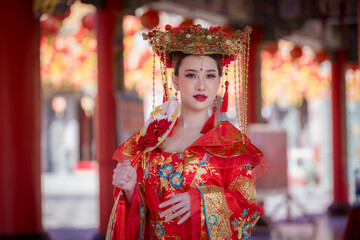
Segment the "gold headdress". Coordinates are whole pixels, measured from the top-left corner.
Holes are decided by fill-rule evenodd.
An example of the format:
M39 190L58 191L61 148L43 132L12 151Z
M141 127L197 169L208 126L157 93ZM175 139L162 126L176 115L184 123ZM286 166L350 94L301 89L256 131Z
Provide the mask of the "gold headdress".
M214 27L204 28L200 25L194 25L188 28L174 27L166 24L164 32L157 28L155 28L147 34L143 33L143 39L148 41L153 51L153 109L155 104L155 59L158 54L160 61L161 76L164 92L163 100L168 101L170 94L167 73L167 69L173 67L173 62L172 57L174 52L182 52L188 54L202 55L217 54L222 55L222 66L225 67L225 76L229 71L229 65L233 61L234 71L235 105L237 116L237 120L241 131L246 134L247 116L247 86L248 66L250 35L252 28L248 26L242 31L238 30L234 32L229 36L223 31L221 27ZM226 88L220 113L226 112L227 108L228 87L229 83L226 79L225 86Z

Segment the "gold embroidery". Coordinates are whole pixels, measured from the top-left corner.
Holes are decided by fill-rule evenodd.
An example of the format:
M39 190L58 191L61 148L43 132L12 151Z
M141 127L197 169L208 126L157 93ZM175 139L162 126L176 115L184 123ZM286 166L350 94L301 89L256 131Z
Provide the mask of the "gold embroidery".
M238 239L240 239L244 236L243 235L248 239L250 239L251 235L251 232L248 232L250 228L251 228L254 226L261 216L259 215L255 218L251 215L250 214L247 218L239 217L239 221L235 218L233 223L235 223L235 225L233 228L234 230L238 232ZM234 222L237 221L236 223Z
M199 187L204 197L204 200L207 222L208 229L212 239L216 240L219 239L231 239L232 233L230 226L230 217L232 213L227 203L223 188L214 186L206 186L204 187Z
M185 168L184 172L187 174L196 172L199 165L198 165L200 161L201 157L197 156L199 155L189 153L191 154L186 154L185 161L185 165L184 170Z
M163 111L162 107L164 106L161 105L159 106L157 106L150 114L151 118L152 118L156 115L158 115L162 113L163 112L162 109Z
M247 199L253 203L257 202L256 201L256 193L254 180L250 178L242 176L238 176L233 180L228 189L232 191L238 191Z
M141 235L141 239L145 239L145 234L147 214L147 209L145 195L145 190L143 184L140 184L139 182L138 186L140 198L140 207L141 205L140 214L140 221Z

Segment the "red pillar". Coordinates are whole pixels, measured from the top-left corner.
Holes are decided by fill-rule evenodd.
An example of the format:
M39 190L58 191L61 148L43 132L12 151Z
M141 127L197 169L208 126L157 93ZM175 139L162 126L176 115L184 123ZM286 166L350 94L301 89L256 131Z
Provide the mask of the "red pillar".
M359 48L360 42L360 0L358 0L357 3L357 19L358 17L357 21L358 25L357 23L358 29L357 29L358 31L358 65L360 68L360 46Z
M344 72L343 72L347 57L347 54L345 50L339 50L335 52L335 59L332 65L331 95L332 103L332 119L333 163L333 195L334 197L333 202L329 208L329 213L332 215L342 215L346 214L349 208L348 197L348 190L346 168L346 147L344 146L345 138L345 105Z
M99 182L100 186L99 193L99 201L100 219L99 232L96 239L103 239L106 232L109 218L113 204L113 196L112 175L116 162L111 159L116 146L115 137L115 109L114 86L113 41L115 19L113 9L107 4L105 8L97 10L97 49L98 55L98 85L96 117L96 155L99 165Z
M248 92L247 90L248 98L248 103L247 110L248 108L247 119L248 123L253 123L258 122L259 118L260 100L259 102L260 95L258 94L260 90L259 77L260 70L259 65L259 48L261 41L261 27L255 26L251 34L250 50L249 55L248 78Z
M32 1L23 0L3 1L0 10L0 28L2 33L0 39L0 239L49 239L42 229L41 186L41 148L40 144L41 122L41 94L39 48L39 21L32 16Z

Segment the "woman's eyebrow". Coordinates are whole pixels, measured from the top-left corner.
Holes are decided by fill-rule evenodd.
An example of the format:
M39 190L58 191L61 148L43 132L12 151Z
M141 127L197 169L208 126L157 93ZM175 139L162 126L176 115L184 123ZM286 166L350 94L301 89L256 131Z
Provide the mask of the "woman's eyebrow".
M200 70L192 69L187 69L185 71L193 72L197 72ZM213 69L209 69L204 72L215 72L217 71Z

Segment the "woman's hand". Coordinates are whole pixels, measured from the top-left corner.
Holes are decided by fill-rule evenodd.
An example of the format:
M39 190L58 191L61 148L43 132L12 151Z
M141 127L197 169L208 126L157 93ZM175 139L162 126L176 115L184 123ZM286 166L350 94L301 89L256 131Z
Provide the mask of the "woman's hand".
M131 166L130 161L126 160L124 162L120 163L119 162L114 170L114 171L112 184L116 187L121 188L125 193L127 200L128 204L131 205L131 202L133 194L137 180L137 177L136 170Z
M177 223L177 224L181 224L187 220L191 215L191 201L189 193L185 192L186 193L174 194L176 195L171 195L171 199L164 202L159 205L160 208L164 208L164 207L172 205L173 206L169 208L161 213L160 216L162 218L166 216L165 222L166 221L170 221L181 215L185 214Z

